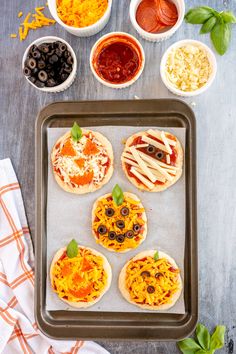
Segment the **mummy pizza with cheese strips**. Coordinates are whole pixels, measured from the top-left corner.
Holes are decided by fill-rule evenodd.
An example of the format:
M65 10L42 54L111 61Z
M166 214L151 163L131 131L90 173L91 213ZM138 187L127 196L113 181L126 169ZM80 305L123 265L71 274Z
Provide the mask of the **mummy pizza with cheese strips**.
M124 298L129 302L144 309L153 310L166 310L172 307L176 303L180 296L182 289L182 282L179 269L174 259L165 253L152 250L144 251L138 254L125 264L120 273L119 278L119 288Z
M139 198L134 194L122 191L120 187L116 185L111 193L105 195L97 199L93 205L92 214L92 231L97 243L111 251L118 252L126 252L136 248L145 240L147 233L147 219L145 210Z
M50 269L50 279L52 288L61 300L73 307L79 308L83 308L91 306L100 300L103 295L107 292L111 284L112 274L111 268L105 256L93 249L87 247L79 246L75 240L72 240L68 245L68 246L61 249L56 253L52 261Z
M122 163L122 167L127 177L137 188L151 192L159 192L166 189L178 181L182 174L183 156L183 152L182 147L177 137L170 133L158 130L150 129L146 131L137 133L127 139L121 159Z
M75 122L72 129L60 138L56 143L53 148L51 155L52 166L54 175L57 182L65 191L78 194L83 194L95 191L107 183L110 179L113 173L113 152L112 145L105 136L98 132L81 128Z

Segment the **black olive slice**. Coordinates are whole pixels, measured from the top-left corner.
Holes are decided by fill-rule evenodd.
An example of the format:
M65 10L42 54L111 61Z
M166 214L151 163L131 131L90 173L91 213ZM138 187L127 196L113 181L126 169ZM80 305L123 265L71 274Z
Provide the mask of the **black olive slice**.
M38 77L41 82L46 82L48 78L48 73L47 75L46 71L42 70L40 72L39 70Z
M125 237L129 238L127 239L132 239L134 236L134 231L132 230L130 230L125 233Z
M122 216L126 216L129 215L129 208L127 207L122 207L121 211L120 212Z
M162 273L158 272L155 274L155 278L157 278L158 279L161 275L162 277Z
M107 233L107 229L106 226L102 225L100 225L97 230L99 234L103 235Z
M158 151L155 155L156 158L160 160L164 158L164 152L160 151Z
M148 271L143 271L142 273L141 271L141 275L144 279L146 277L150 277L150 272Z
M36 78L33 76L28 78L33 84L36 82Z
M108 234L108 238L111 240L115 240L116 238L116 232L112 231L111 230Z
M50 49L48 44L44 43L46 44L41 44L38 48L42 53L47 54L48 53Z
M59 48L61 52L65 52L67 49L67 47L65 43L60 42L58 46L58 48Z
M123 229L125 226L125 224L123 220L120 220L116 221L116 226L121 229Z
M41 70L45 68L46 64L44 60L39 60L37 64L38 68Z
M31 71L28 67L24 67L23 72L25 76L30 76L31 75Z
M34 50L32 53L32 57L35 59L40 59L41 58L41 54L39 50Z
M37 51L37 46L36 45L32 45L29 50L29 54L32 54L36 49Z
M156 149L153 145L148 145L148 147L146 149L147 152L151 154L154 153L155 153Z
M107 208L105 212L105 215L109 217L112 217L113 216L115 212L114 209L111 208Z
M67 59L67 63L68 65L72 65L73 63L73 57L71 56L70 55Z
M57 63L59 59L57 55L55 54L53 54L49 59L49 63L52 64L53 64Z
M26 65L28 66L28 69L29 67L32 71L32 69L36 68L37 64L36 60L34 58L30 58L30 60L29 58Z
M137 233L140 231L141 227L139 224L134 224L133 227L133 231Z
M50 78L47 82L47 87L52 87L56 86L57 83L56 82L53 78Z
M150 294L154 293L155 291L155 290L154 286L149 285L147 288L147 292Z
M67 79L69 76L70 75L66 73L62 73L61 75L61 79L64 83L65 79L66 81Z
M120 234L116 236L116 239L118 243L123 243L125 239L124 235Z
M39 88L41 88L45 87L45 83L42 82L38 80L36 80L34 84Z

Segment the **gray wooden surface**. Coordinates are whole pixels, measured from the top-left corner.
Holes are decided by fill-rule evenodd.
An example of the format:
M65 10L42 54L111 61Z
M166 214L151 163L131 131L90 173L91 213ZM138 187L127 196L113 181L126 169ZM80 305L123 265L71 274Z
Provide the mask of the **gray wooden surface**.
M9 38L9 34L17 31L17 14L19 10L26 12L33 10L34 6L44 4L39 0L1 0L1 15L0 27L1 31L0 52L0 158L11 157L21 185L30 228L34 238L34 124L37 113L46 104L57 100L120 99L133 99L135 94L141 98L154 98L173 97L160 81L159 66L161 56L166 48L175 41L186 38L197 38L209 44L209 36L199 37L197 27L184 24L174 37L160 44L152 44L141 39L146 55L146 67L141 77L136 84L125 90L114 90L104 87L95 80L90 71L88 60L91 47L101 34L117 30L126 31L138 37L131 25L128 15L129 0L114 0L112 15L109 23L102 33L88 39L80 39L67 33L57 25L32 32L23 43ZM190 104L195 103L194 109L197 119L198 147L198 213L199 217L200 321L204 323L211 329L218 323L227 325L226 347L220 353L232 353L232 341L236 342L236 206L236 172L235 163L236 141L236 102L235 98L236 66L236 27L235 25L230 51L223 57L217 56L218 72L214 85L208 92L196 98L185 100ZM21 61L24 50L32 40L45 35L57 35L65 39L73 46L78 58L78 76L73 86L66 91L57 95L40 93L29 85L24 79L21 72ZM113 354L178 354L175 343L157 342L136 342L128 343L103 341L102 344ZM210 0L206 1L187 0L187 8L203 4L216 7L220 10L226 7L236 12L236 0Z

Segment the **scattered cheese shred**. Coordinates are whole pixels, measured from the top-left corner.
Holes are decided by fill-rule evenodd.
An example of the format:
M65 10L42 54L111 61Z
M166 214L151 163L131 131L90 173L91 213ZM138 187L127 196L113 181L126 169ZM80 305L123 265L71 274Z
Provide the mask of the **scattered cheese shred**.
M57 11L58 15L63 22L67 25L80 28L86 27L92 25L98 21L104 14L107 9L108 5L108 0L57 0Z
M52 19L45 16L42 11L43 11L45 7L41 6L42 7L36 7L35 9L35 13L31 14L33 13L30 12L26 15L24 20L20 25L18 29L19 37L20 41L21 41L25 40L28 35L30 29L31 30L35 30L44 26L49 26L55 24L56 21ZM23 12L21 10L18 14L18 18L20 18L23 16ZM11 38L17 38L17 35L10 35Z
M12 34L11 33L10 38L17 38L17 34Z

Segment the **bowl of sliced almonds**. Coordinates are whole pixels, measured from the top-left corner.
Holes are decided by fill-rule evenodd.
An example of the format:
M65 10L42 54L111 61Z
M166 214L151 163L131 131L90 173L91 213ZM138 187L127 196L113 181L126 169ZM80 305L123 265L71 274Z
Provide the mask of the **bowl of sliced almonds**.
M209 47L200 41L192 40L186 40L178 41L169 47L163 55L160 66L160 72L162 80L166 87L173 93L180 96L189 97L198 95L204 92L211 86L215 78L217 70L217 65L215 55Z

